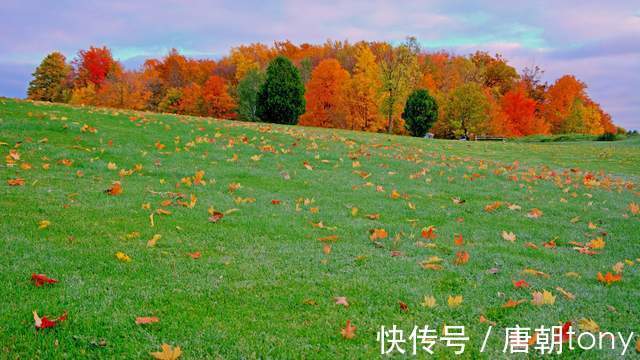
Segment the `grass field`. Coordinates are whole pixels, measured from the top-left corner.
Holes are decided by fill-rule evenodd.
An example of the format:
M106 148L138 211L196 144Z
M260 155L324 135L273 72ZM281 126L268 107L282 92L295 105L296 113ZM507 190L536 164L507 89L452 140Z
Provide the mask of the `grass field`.
M371 358L379 356L378 329L396 324L408 337L414 325L436 327L440 336L442 325L466 325L467 345L462 358L501 356L506 326L556 326L571 320L575 327L591 318L604 332L640 332L640 216L633 204L640 203L640 139L633 138L618 142L502 143L435 141L365 133L227 121L106 109L84 108L0 99L0 174L0 227L2 302L0 309L0 358L145 358L164 343L181 347L184 358ZM35 330L32 311L55 317L67 312L69 318L54 328ZM574 351L563 355L585 358L617 357L620 349L613 351ZM554 304L533 305L533 293L547 290L556 297ZM37 287L30 280L32 273L44 273L60 282ZM615 272L620 269L621 281L607 285L597 280L597 273ZM340 334L348 319L356 328L355 337L347 339ZM451 357L454 349L435 345L436 358ZM120 180L123 194L113 196L103 192ZM159 323L136 325L136 317L158 317ZM494 331L483 354L479 350L490 325ZM371 240L372 229L384 229L389 236ZM463 296L460 306L448 306L449 296ZM435 226L434 239L424 238L422 229ZM422 306L425 296L436 299L434 307ZM637 356L635 335L627 354ZM346 297L350 306L336 304L335 297ZM525 300L513 308L503 306L510 300ZM513 232L516 241L504 240L502 232ZM223 213L221 220L209 221L213 211ZM517 280L525 280L531 287L514 287ZM117 252L125 253L131 261L117 259ZM462 234L463 244L454 243L455 234ZM571 300L559 288L576 296Z

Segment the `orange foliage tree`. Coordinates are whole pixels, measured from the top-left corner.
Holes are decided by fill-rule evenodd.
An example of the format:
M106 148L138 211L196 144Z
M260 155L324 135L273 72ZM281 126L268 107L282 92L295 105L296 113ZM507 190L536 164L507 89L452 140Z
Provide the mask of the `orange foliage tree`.
M204 103L205 115L221 118L234 118L233 109L236 107L235 102L228 92L227 87L228 87L224 80L220 77L215 75L212 75L203 86L202 91L202 95Z
M345 100L344 102L345 88L350 78L349 73L341 67L340 63L335 59L326 59L319 63L319 65L312 71L311 78L307 84L305 93L306 103L306 111L300 118L299 124L307 126L329 127L336 128L346 128Z

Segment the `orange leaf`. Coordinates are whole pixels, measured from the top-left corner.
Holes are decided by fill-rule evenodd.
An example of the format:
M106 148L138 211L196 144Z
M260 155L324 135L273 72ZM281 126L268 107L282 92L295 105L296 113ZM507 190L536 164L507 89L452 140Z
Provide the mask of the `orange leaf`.
M156 323L160 321L158 317L137 317L135 321L136 324L138 325L145 324Z
M116 196L122 194L123 190L122 189L121 183L118 181L117 181L113 183L112 187L104 191L105 193L109 195Z
M351 325L351 321L349 320L347 320L346 325L346 327L341 330L341 334L344 338L349 339L350 339L354 338L356 334L355 333L356 327Z
M610 272L608 272L603 276L601 272L597 272L597 280L607 285L611 285L611 284L616 282L620 282L622 278L622 274L619 274L615 275Z

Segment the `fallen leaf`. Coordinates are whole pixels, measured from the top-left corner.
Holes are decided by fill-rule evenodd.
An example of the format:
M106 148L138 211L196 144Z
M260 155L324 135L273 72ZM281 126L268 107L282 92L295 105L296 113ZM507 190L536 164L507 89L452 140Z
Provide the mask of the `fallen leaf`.
M527 217L536 219L542 216L543 214L544 213L540 210L536 208L534 208L526 214Z
M533 299L532 300L532 304L537 306L546 305L552 305L555 303L556 297L548 291L547 290L543 290L543 292L541 292L537 291L532 294Z
M131 259L128 255L123 252L118 252L115 254L117 259L123 262L130 262L131 260Z
M189 256L193 259L199 259L201 256L201 252L199 251L195 251L197 252L188 253Z
M514 308L523 303L527 301L527 300L524 299L518 300L509 299L509 300L501 306L504 308Z
M121 195L123 191L122 188L121 184L119 181L115 181L110 188L104 191L106 194L114 196Z
M355 333L356 327L351 325L351 321L349 320L347 320L346 325L346 327L341 330L341 334L344 338L349 339L350 339L354 338L356 334Z
M212 215L208 218L208 221L211 222L215 223L217 222L224 217L224 214L220 212L216 211L214 211Z
M530 287L529 283L526 280L522 279L517 281L513 281L512 280L514 287L519 288L526 288Z
M67 315L66 311L63 315L55 319L50 319L45 316L39 317L36 311L33 311L34 322L36 329L44 329L54 327L58 325L61 322L65 321L67 319Z
M436 299L432 296L424 296L424 298L422 304L421 302L422 306L429 308L434 308L437 304Z
M165 343L161 345L162 352L150 352L151 356L158 360L175 360L180 357L182 353L179 346L173 347Z
M515 242L516 240L516 235L512 232L510 232L502 231L501 235L503 239L511 242Z
M599 325L593 320L589 318L583 318L578 321L578 325L580 330L589 332L593 333L597 333L601 330L600 329Z
M605 247L606 243L601 236L597 238L592 240L587 243L587 246L592 249L602 249Z
M398 301L399 306L401 310L401 311L406 312L409 310L407 304L401 301Z
M137 325L146 324L156 323L160 321L158 317L137 317L135 321L135 322Z
M31 279L36 287L39 287L45 284L53 284L58 282L58 280L51 278L48 277L44 274L37 274L33 273L31 277Z
M462 265L467 263L469 260L470 256L468 252L464 251L460 251L456 253L456 258L454 262L454 264L458 265Z
M623 270L625 265L623 262L618 262L612 266L612 268L616 274L620 274Z
M435 239L437 236L435 232L436 228L432 225L426 228L423 228L421 232L421 236L425 239Z
M597 280L607 285L611 285L611 284L616 282L620 282L623 274L619 274L615 275L610 272L608 272L603 276L601 272L597 272Z
M7 182L9 186L22 186L25 184L25 180L22 178L15 178L11 179L8 179Z
M370 237L369 235L370 240L374 241L374 240L387 238L388 234L385 229L374 229L370 230Z
M152 238L151 239L147 241L147 247L155 247L158 240L160 240L162 236L159 234L154 234Z
M566 299L571 300L575 300L575 295L570 292L567 291L561 287L557 286L559 287L556 287L556 290L562 294Z
M456 296L449 296L447 302L449 307L452 308L458 307L463 302L463 298L462 295L458 295Z
M488 319L482 314L481 314L479 318L479 322L488 324L492 326L496 326L497 324L497 323Z
M52 223L48 220L41 220L38 224L38 229L43 230L41 229L46 229Z
M349 305L348 301L346 297L334 297L335 304L338 305L342 305L345 307L349 307Z

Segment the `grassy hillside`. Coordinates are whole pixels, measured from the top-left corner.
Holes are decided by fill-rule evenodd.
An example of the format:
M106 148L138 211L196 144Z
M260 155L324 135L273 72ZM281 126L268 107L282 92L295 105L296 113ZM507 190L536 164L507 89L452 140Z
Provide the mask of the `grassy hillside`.
M485 143L427 140L374 134L249 123L93 108L82 108L0 99L0 151L5 159L0 166L0 244L2 251L0 274L4 297L0 311L0 358L144 357L164 343L182 347L183 357L371 358L380 353L376 335L381 325L403 328L407 338L414 326L466 325L466 358L502 354L505 327L517 325L539 327L592 318L602 330L626 333L640 330L640 216L629 207L640 202L637 183L640 173L640 143L637 138L618 142L530 143ZM68 311L68 319L55 328L35 330L32 313L55 317ZM611 272L618 261L623 264L621 281L606 285L596 279L598 272ZM545 290L556 296L555 304L532 305L533 293ZM60 282L36 288L30 280L31 273L44 273ZM596 358L620 352L574 351L571 356ZM484 336L492 322L496 323L485 354L478 353ZM340 335L348 319L357 328L351 340ZM136 325L136 317L158 317L158 324ZM434 351L443 358L451 355L453 349L437 344ZM383 228L389 236L371 240L370 231ZM434 225L436 238L423 238L423 229ZM120 180L122 195L104 193ZM448 297L463 296L460 306L449 307ZM435 307L422 306L425 296L436 299ZM503 307L510 300L525 300L514 308ZM350 306L336 304L335 297L346 297ZM514 232L514 242L503 239L502 232ZM516 281L525 280L531 287L514 287ZM125 253L131 261L117 259L117 252ZM463 244L453 242L455 234L462 234ZM576 296L569 300L558 287ZM635 338L628 351L635 354Z

